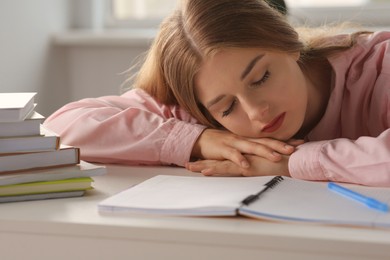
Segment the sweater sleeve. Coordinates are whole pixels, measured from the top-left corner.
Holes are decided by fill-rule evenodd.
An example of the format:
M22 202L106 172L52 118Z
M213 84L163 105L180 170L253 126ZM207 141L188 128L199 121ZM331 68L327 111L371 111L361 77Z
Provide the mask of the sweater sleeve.
M298 147L297 151L290 156L289 163L289 171L292 176L299 179L335 181L353 183L371 186L390 186L390 94L389 90L390 74L390 32L379 32L359 38L355 46L339 55L333 56L330 60L334 73L334 87L324 116L318 124L307 137L308 142Z
M61 143L80 147L82 160L104 163L117 163L135 165L139 164L152 165L168 165L172 164L183 166L190 158L193 145L205 127L196 123L195 119L183 110L175 106L166 106L159 103L143 91L139 89L133 89L121 96L109 96L85 99L65 105L45 120L44 125L61 136Z
M377 137L362 136L356 140L342 138L326 141L309 142L298 147L297 151L291 155L289 162L289 170L292 177L301 179L312 180L321 180L353 183L371 186L381 186L390 187L390 129L388 129Z

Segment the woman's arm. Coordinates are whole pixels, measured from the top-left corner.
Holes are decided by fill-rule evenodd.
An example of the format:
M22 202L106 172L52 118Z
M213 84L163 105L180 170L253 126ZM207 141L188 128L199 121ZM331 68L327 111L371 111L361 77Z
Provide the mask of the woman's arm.
M354 140L343 138L325 141L317 141L305 143L297 147L296 151L289 156L283 156L283 159L277 162L273 162L257 156L246 156L252 166L247 169L243 169L234 164L229 161L204 160L187 164L187 168L192 171L201 172L205 175L212 176L249 176L272 175L283 175L295 178L316 181L331 181L351 183L372 186L377 186L390 187L390 128L376 138L364 136Z
M162 165L173 164L183 166L189 161L191 157L206 159L227 159L242 167L249 167L248 161L243 155L244 153L255 154L273 161L280 161L283 154L290 154L294 149L283 142L269 139L250 140L236 136L226 131L213 129L206 129L182 109L176 106L167 106L159 103L145 92L139 89L134 89L121 96L113 96L85 99L65 105L53 114L44 122L45 126L59 134L62 143L79 147L81 148L81 158L88 161L107 163Z
M195 120L182 110L172 106L166 106L158 103L142 90L134 89L121 96L110 96L80 100L66 105L47 118L43 125L56 132L61 136L61 143L81 147L81 158L85 160L104 163L141 164L155 165L168 164L183 165L189 160L194 143L205 127L197 124Z
M365 136L361 137L356 140L345 139L341 138L327 141L309 142L302 145L290 156L289 165L289 171L292 177L301 179L312 180L324 180L353 183L371 186L390 186L390 129L388 129L377 137L369 137Z

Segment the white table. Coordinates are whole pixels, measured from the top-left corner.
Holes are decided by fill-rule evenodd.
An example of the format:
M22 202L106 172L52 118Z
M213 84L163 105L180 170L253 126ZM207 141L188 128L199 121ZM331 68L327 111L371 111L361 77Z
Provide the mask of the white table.
M156 217L139 215L121 214L102 214L97 211L97 203L105 198L130 186L158 174L187 175L197 175L180 168L166 167L134 167L109 165L107 175L95 177L95 189L83 197L74 198L0 204L0 260L17 259L138 259L178 259L182 260L197 259L243 259L311 259L355 259L390 259L390 230L370 229L324 226L305 224L291 224L266 222L239 217L222 218Z

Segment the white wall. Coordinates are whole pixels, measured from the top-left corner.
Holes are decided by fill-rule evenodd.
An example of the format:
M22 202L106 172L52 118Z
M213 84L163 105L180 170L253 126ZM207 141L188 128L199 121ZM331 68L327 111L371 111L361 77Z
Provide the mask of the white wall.
M155 30L146 31L142 30L107 31L83 30L76 30L55 35L52 44L63 53L65 53L67 70L68 74L67 89L67 97L69 101L77 100L89 97L97 97L107 95L119 95L122 91L122 85L129 75L126 71L134 65L139 57L148 50L151 42L155 35Z
M112 35L104 36L103 40L95 35L103 34L92 30L94 36L90 36L92 27L101 26L96 21L92 9L102 0L0 0L0 92L20 92L27 91L38 92L37 101L37 111L47 117L56 110L66 103L86 97L95 97L105 95L115 95L120 93L120 86L127 77L122 73L132 65L135 58L147 50L152 36L142 37L141 41L127 32L119 34L121 40ZM83 33L70 41L56 40L67 33L71 29L89 29L88 33ZM79 40L87 34L88 44Z
M50 40L51 34L55 32L66 30L69 24L69 2L65 0L0 0L0 92L16 92L29 91L38 92L37 100L38 102L37 110L46 115L52 111L60 99L66 97L65 89L67 85L66 73L63 73L66 66L64 62L65 57L63 51L52 47Z
M121 86L129 75L125 72L133 65L133 61L143 52L146 51L146 47L140 46L81 46L67 46L69 73L69 95L70 100L77 100L88 97L97 97L107 95L119 95L122 91Z

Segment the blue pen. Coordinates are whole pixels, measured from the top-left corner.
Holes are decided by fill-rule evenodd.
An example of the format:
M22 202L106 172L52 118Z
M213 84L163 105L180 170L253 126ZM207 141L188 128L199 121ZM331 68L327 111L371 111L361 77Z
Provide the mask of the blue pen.
M344 196L354 200L362 203L371 208L384 212L388 212L388 205L373 198L369 197L363 195L346 188L331 182L328 183L328 188L333 191Z

